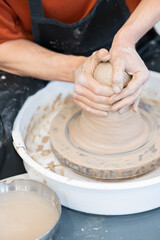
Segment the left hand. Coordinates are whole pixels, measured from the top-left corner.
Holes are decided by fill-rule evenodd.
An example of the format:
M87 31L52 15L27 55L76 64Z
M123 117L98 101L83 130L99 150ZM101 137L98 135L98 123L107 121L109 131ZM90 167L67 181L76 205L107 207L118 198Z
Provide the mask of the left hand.
M73 99L76 104L86 111L96 115L99 116L107 116L107 112L109 111L110 107L110 105L108 105L108 100L113 93L113 90L109 87L98 82L94 77L94 71L97 66L100 62L106 62L110 60L110 55L106 49L100 49L92 54L91 56L87 58L85 62L80 67L76 69L75 74L75 82L73 94Z
M115 93L115 94L110 97L109 103L112 104L112 111L118 111L122 113L131 105L132 105L133 111L137 111L139 100L144 87L148 80L150 75L148 70L143 61L140 57L136 51L134 47L128 47L114 46L114 44L110 51L111 57L110 63L111 62L112 63L113 71L112 79L113 89ZM126 73L130 74L132 77L131 81L128 84L125 88L123 88L124 84L124 81Z

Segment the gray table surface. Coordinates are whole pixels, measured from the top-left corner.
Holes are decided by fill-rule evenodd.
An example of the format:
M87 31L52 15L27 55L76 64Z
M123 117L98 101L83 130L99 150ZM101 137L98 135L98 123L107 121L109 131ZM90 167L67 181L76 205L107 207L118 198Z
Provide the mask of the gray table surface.
M103 216L84 213L76 211L63 207L62 208L62 214L60 220L59 227L56 233L53 238L53 240L160 240L160 208L155 209L147 212L137 214L118 216ZM15 176L9 179L28 179L28 174L23 174L21 175Z
M58 230L54 237L54 240L86 240L84 239L91 240L125 240L160 240L160 208L150 211L143 213L135 214L131 215L117 216L101 216L78 212L62 207L62 214Z

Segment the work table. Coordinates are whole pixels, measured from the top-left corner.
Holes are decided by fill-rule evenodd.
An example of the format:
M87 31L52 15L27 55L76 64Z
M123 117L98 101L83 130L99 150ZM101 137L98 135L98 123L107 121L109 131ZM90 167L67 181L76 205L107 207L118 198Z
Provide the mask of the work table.
M86 240L84 239L91 240L130 240L160 240L160 208L150 211L142 213L130 215L118 216L101 216L78 212L62 207L62 215L60 221L59 229L57 233L54 237L54 240Z

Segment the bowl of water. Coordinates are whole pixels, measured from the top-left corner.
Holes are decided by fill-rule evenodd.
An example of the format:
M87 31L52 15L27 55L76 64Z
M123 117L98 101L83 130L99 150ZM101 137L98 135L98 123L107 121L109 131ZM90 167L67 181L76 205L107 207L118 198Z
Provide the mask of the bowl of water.
M23 179L10 180L12 181L6 180L0 181L0 239L7 240L29 240L47 240L51 239L57 230L61 214L61 205L58 197L56 193L44 184L38 182L33 180Z

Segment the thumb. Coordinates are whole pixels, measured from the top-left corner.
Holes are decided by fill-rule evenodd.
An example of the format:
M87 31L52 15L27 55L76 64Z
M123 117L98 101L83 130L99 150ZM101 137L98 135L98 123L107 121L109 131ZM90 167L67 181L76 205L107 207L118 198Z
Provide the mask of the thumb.
M112 83L113 91L116 93L122 92L120 91L123 89L123 85L126 77L126 73L124 68L124 64L123 61L121 61L117 59L116 61L112 63L112 72L113 70L112 77Z
M101 62L106 62L110 60L111 56L109 52L105 49L103 49L105 48L101 49L93 53L87 60L84 65L85 69L85 71L93 75L95 69L97 65Z

